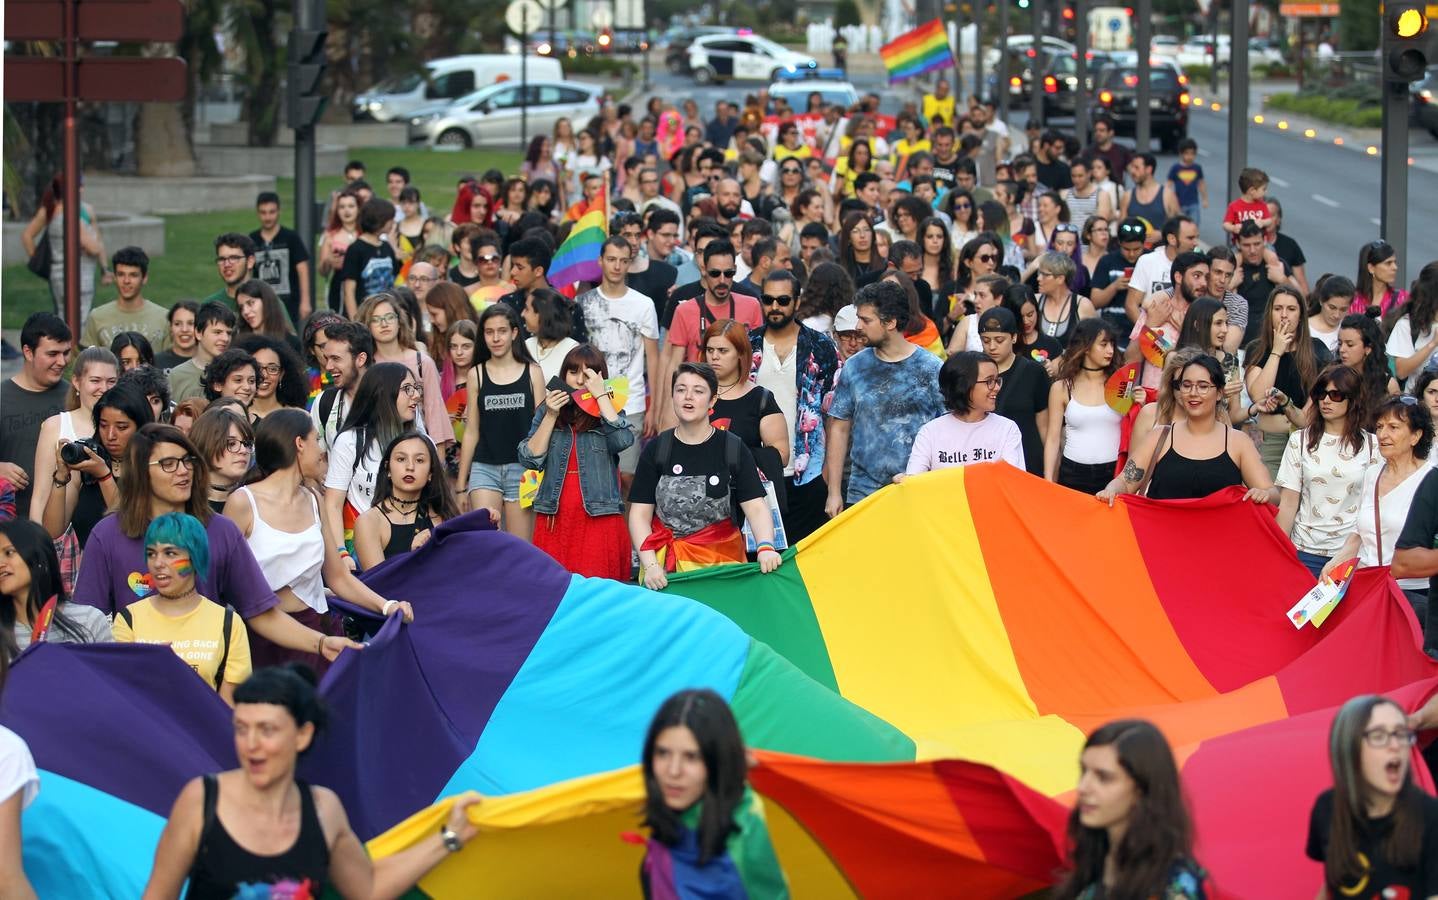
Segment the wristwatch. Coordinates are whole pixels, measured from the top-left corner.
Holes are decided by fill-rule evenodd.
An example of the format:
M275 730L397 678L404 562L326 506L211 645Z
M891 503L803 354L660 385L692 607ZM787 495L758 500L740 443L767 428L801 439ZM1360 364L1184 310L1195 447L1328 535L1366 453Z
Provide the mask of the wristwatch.
M446 823L441 825L440 834L443 844L446 850L451 853L457 852L462 849L462 844L457 833L451 830Z

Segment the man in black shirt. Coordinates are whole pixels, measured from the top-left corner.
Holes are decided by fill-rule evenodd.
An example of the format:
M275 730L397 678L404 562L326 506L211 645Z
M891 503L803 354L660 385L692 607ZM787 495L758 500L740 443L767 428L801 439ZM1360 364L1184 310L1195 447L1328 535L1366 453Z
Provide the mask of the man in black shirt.
M935 182L941 187L941 192L953 189L956 183L955 170L960 158L956 148L956 132L950 126L943 126L933 131L933 175Z
M16 493L16 514L22 517L29 516L33 480L53 477L53 472L34 472L36 447L42 422L64 409L70 388L63 375L73 346L73 335L64 321L51 313L37 312L28 317L21 329L22 369L0 386L0 477L10 482Z
M256 210L261 227L248 235L255 245L255 276L270 285L284 304L294 324L298 325L311 314L313 308L310 291L310 271L309 254L298 233L279 224L280 201L278 193L266 191L258 194Z
M1430 472L1419 485L1414 495L1405 524L1396 542L1396 549L1391 566L1391 573L1394 578L1430 577L1430 585L1424 621L1424 649L1431 655L1438 657L1438 559L1438 474Z
M631 251L631 263L626 279L627 285L650 299L655 305L657 317L662 311L662 303L675 283L677 276L677 268L662 260L652 259L644 252L644 228L641 214L633 212L619 212L612 217L609 234L623 237L629 242Z
M1117 310L1114 321L1121 319L1128 324L1120 333L1127 334L1132 325L1124 313L1124 304L1132 272L1145 247L1146 228L1141 220L1131 218L1124 220L1119 224L1116 237L1110 249L1096 264L1090 283L1090 298L1096 308L1107 317L1110 309Z
M1248 301L1249 315L1244 337L1244 346L1256 339L1267 311L1269 295L1278 284L1291 283L1291 270L1265 242L1263 230L1252 220L1244 223L1238 235L1240 281L1235 291Z
M1276 198L1269 196L1266 201L1273 224L1266 234L1266 238L1276 254L1287 265L1298 288L1306 296L1309 292L1309 286L1306 277L1306 257L1297 241L1288 235L1281 232L1283 213L1281 204Z
M1065 145L1064 136L1055 131L1049 130L1043 133L1035 150L1038 181L1055 191L1065 190L1072 187L1069 163L1062 158Z

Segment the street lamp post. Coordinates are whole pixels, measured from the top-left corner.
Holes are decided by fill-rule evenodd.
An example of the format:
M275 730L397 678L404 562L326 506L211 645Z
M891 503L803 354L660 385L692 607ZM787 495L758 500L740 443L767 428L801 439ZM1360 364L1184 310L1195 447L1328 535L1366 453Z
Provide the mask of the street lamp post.
M1148 153L1151 148L1151 83L1150 70L1152 35L1152 0L1139 0L1135 5L1136 33L1136 72L1137 76L1135 138L1138 153Z

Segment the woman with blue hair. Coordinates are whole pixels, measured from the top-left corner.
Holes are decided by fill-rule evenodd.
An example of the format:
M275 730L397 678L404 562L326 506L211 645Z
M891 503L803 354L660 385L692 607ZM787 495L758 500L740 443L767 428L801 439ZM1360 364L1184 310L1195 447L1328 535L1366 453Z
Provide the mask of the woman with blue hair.
M251 674L249 641L243 620L230 606L221 606L199 594L195 584L207 576L210 562L209 544L205 527L194 517L184 513L166 513L155 518L149 525L144 539L147 574L132 573L128 581L140 600L117 610L113 633L116 641L169 644L176 654L220 694L226 702L233 706L235 687Z

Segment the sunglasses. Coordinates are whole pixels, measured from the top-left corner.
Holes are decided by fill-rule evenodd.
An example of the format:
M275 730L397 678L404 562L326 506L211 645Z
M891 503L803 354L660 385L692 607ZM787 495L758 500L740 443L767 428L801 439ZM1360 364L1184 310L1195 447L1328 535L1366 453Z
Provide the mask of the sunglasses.
M716 279L722 278L732 280L737 273L737 268L730 268L728 269L706 269L709 278Z
M996 254L990 253L985 254L976 254L975 259L985 263L993 263L997 261L998 257Z
M1322 397L1332 402L1345 402L1349 397L1342 391L1329 389L1321 393Z
M780 171L783 174L802 174L802 168L794 167L782 167Z
M497 254L484 254L477 257L476 258L478 262L487 263L496 263L501 260L501 256Z
M766 306L788 306L793 302L794 298L792 294L780 295L774 295L764 294L761 298L761 303Z

